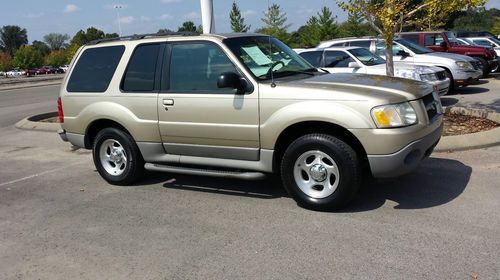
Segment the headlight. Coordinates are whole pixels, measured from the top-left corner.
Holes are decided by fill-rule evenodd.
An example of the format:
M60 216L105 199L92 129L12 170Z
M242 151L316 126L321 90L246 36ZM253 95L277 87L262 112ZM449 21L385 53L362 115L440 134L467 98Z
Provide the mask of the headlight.
M400 69L396 68L395 70L394 68L394 75L397 77L409 79L416 80L420 80L419 76L416 72L406 69Z
M470 63L466 61L457 61L456 63L458 67L462 70L472 70L474 69Z
M422 81L426 81L431 82L429 81L434 81L438 80L436 74L434 73L430 73L428 74L420 74L420 77Z
M383 128L397 127L408 126L417 123L417 117L415 112L412 106L407 102L403 102L405 103L386 105L378 106L372 109L371 112L373 118L378 128Z

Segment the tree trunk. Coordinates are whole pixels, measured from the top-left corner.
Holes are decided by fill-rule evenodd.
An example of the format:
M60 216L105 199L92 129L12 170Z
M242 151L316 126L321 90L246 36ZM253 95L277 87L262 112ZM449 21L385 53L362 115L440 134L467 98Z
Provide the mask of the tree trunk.
M385 39L386 55L386 72L387 76L391 76L392 78L394 75L394 71L393 52L392 48L393 42L393 38L391 37L392 38L387 38Z

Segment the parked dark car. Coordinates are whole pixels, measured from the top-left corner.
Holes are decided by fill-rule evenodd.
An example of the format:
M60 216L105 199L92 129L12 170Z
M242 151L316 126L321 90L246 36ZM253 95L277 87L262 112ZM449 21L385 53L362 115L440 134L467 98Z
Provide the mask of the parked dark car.
M399 36L404 39L428 48L438 52L447 52L471 56L482 63L483 76L487 76L491 71L491 69L495 69L500 62L500 57L499 59L493 49L475 46L469 46L460 44L452 31L432 31L430 32L408 32L400 33Z

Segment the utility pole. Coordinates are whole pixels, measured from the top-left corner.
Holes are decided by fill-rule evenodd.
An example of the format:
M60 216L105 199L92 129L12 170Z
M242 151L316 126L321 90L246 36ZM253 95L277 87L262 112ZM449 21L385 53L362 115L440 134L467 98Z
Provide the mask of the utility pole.
M122 36L121 23L120 15L119 10L123 8L123 6L121 5L116 5L115 4L114 9L116 9L117 13L117 20L119 32L119 36L121 37Z
M213 0L200 0L201 8L202 23L203 29L203 33L206 34L215 33L215 26L213 10Z

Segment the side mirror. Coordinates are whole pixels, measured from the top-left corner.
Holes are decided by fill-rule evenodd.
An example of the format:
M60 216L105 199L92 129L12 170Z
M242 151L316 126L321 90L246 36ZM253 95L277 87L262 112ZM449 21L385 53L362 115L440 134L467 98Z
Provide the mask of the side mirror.
M356 62L349 62L348 67L351 68L361 68L361 66Z
M444 41L440 43L439 46L444 49L447 49L447 43Z
M237 93L243 93L247 87L248 85L247 81L244 78L237 74L233 72L223 72L219 77L217 83L218 88L230 88L237 89Z
M403 50L399 50L396 55L398 56L407 57L411 55L407 52Z

